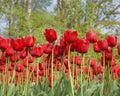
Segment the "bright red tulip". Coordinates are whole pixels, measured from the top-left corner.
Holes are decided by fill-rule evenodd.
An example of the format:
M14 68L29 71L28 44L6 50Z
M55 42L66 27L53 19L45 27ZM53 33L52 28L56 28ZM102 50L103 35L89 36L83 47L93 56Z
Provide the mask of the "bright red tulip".
M33 49L32 47L30 52L33 57L41 57L43 53L43 49L41 45L37 46L34 46Z
M35 43L36 39L34 36L31 36L29 35L24 38L24 43L26 47L33 47Z
M101 49L99 50L106 51L104 50L108 49L108 43L106 39L102 39L104 40L99 40L97 41L98 47Z
M44 34L47 41L51 43L55 41L57 39L57 35L55 30L53 29L45 29L45 30Z
M34 62L34 59L32 55L30 53L28 60L29 64L30 63Z
M12 39L11 41L11 45L14 50L18 51L22 51L24 48L24 39L22 38L15 38L17 39Z
M8 39L1 37L0 38L0 50L1 48L3 52L9 45L9 43Z
M108 43L109 46L112 47L116 46L117 42L117 36L111 35L110 35L106 37L106 39Z
M24 59L25 58L27 54L26 50L23 50L19 52L19 54L20 58Z
M101 51L97 43L97 42L93 44L93 47L94 51L98 53L101 52Z
M97 41L98 37L98 33L95 32L91 30L86 33L86 37L91 43L95 43Z
M15 54L15 50L12 50L14 49L10 46L8 46L5 51L6 52L6 56L11 56Z
M112 60L112 49L109 48L105 50L105 59L108 60Z
M72 43L77 39L78 33L77 31L70 30L66 30L64 33L64 39L67 44L71 44Z
M83 39L79 39L76 41L78 46L77 47L77 51L81 53L87 53L89 48L89 41L85 38L81 38Z

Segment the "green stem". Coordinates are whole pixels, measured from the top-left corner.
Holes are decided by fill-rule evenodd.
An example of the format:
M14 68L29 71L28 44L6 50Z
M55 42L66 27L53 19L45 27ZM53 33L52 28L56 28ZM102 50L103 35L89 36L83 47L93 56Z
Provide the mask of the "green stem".
M70 81L72 90L71 89L72 93L72 96L74 96L74 87L72 78L70 68L70 45L67 47L69 47L68 50L68 68Z
M81 96L83 96L83 84L82 86L83 80L83 73L82 73L84 61L84 54L82 54L82 58L81 69Z
M53 92L53 68L54 56L54 48L52 48L52 55L51 68L51 77L52 75L51 79L52 78L51 82L52 94Z

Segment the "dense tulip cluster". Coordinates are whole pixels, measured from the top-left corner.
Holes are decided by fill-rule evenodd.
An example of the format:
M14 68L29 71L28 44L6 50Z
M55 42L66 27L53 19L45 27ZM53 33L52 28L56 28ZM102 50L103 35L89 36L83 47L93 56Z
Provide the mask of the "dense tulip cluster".
M84 78L88 80L89 81L93 79L97 76L99 76L99 81L101 80L103 73L109 70L112 78L113 79L117 78L120 74L120 66L119 68L116 61L116 57L113 52L113 47L116 47L117 51L120 56L120 45L117 41L117 37L112 35L107 36L105 39L98 39L98 33L95 32L91 30L86 33L86 37L80 38L78 36L78 32L73 30L65 30L64 34L60 39L59 44L56 44L57 36L57 32L53 29L46 29L44 33L44 35L47 41L47 43L43 44L35 45L36 38L33 36L28 35L28 36L20 38L8 38L0 37L0 47L1 51L0 60L0 82L2 82L5 80L7 84L11 83L14 71L15 71L15 78L16 84L23 84L27 77L28 79L29 77L29 82L35 82L38 78L38 81L42 82L43 78L45 78L49 80L49 86L51 86L52 81L56 79L55 74L56 71L63 71L69 79L68 73L69 71L69 62L68 53L69 55L71 52L70 61L70 73L74 79L75 82L77 82L77 78L81 73L85 73L86 74ZM91 45L92 43L94 52L97 52L94 54L101 53L101 58L97 58L93 57L89 58L82 57L83 55L84 54L88 52L90 47L90 43ZM40 59L35 59L37 58L42 58ZM70 53L69 52L69 47L70 49ZM77 54L80 53L79 55Z

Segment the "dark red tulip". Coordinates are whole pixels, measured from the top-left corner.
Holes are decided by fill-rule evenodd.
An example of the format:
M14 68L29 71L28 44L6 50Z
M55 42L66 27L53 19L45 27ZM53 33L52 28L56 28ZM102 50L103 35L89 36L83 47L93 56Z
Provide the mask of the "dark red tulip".
M39 70L44 70L45 63L44 62L40 62L39 65Z
M120 55L120 43L117 47L118 54Z
M18 51L22 51L24 48L24 39L22 38L15 38L17 39L12 39L11 41L11 45L14 50Z
M117 42L117 36L111 35L110 35L106 37L106 39L108 43L109 46L112 47L116 46Z
M24 43L26 47L33 47L35 43L36 39L34 36L31 36L29 35L24 38Z
M53 29L45 29L45 30L44 34L47 41L51 43L55 41L57 39L57 35L55 30Z
M94 51L98 53L101 52L101 51L97 43L97 42L93 44L93 47Z
M23 72L23 70L24 68L22 64L17 64L16 67L16 71L19 72Z
M41 45L37 46L34 46L33 49L32 47L30 52L33 57L41 57L43 53L43 49Z
M95 32L91 30L86 33L86 37L91 43L95 43L97 41L98 37L98 33Z
M57 57L62 56L63 52L63 50L61 46L57 45L55 45L54 50L54 57Z
M66 44L64 37L61 37L60 40L60 45L63 49L64 48L67 46L67 42Z
M81 38L83 39L79 39L76 41L78 46L77 47L77 51L81 53L87 53L89 48L89 41L85 38Z
M106 39L102 39L104 40L99 40L97 41L98 47L101 49L99 50L106 51L104 50L108 49L108 43Z
M77 31L70 30L66 30L64 33L64 39L67 44L71 44L72 43L77 39L78 33Z
M105 59L108 60L112 60L112 49L109 48L105 50Z

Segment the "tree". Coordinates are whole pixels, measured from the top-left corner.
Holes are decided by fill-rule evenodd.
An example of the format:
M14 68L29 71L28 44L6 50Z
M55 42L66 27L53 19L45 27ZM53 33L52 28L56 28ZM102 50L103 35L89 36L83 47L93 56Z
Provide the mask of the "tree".
M102 28L107 29L111 29L110 31L114 28L115 31L120 28L120 10L120 1L114 0L57 0L57 8L56 12L61 19L63 19L60 21L64 21L63 25L67 27L65 28L72 28L77 29L82 32L86 32L89 29L100 29Z

